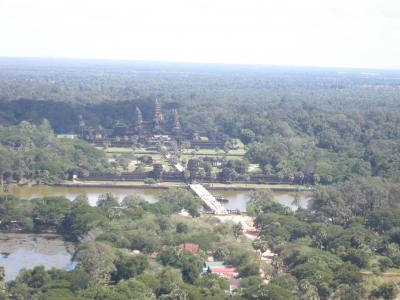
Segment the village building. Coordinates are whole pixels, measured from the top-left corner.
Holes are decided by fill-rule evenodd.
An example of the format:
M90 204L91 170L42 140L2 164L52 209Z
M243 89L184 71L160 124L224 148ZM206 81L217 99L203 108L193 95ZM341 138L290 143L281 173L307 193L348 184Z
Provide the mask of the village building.
M221 261L206 261L203 268L203 274L208 273L215 274L221 277L228 279L231 292L232 291L238 288L240 282L239 273L235 267L229 265L225 265L225 262Z
M181 248L192 253L193 254L197 254L199 252L199 248L200 249L198 244L190 243L182 243L184 244L180 244L180 248Z

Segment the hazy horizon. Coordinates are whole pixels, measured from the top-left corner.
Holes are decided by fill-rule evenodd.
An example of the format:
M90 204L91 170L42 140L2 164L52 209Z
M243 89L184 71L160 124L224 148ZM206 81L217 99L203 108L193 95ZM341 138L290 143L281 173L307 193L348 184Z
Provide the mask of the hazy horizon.
M14 62L19 61L29 61L61 63L75 63L80 62L84 64L86 63L96 65L96 64L103 65L130 65L128 64L137 65L168 65L205 66L228 67L234 68L236 67L240 68L261 69L275 69L280 70L285 69L302 70L333 70L339 72L344 71L344 73L354 71L391 72L400 73L400 67L396 68L385 68L363 67L322 66L308 65L295 65L273 64L241 63L204 62L187 61L147 60L126 59L112 58L84 58L78 57L74 58L70 57L63 57L45 56L41 57L37 56L27 57L22 57L0 56L0 62L7 60Z
M211 1L179 0L163 1L89 0L85 1L69 0L0 0L0 33L2 37L1 58L39 58L111 60L157 62L248 65L329 68L382 69L400 69L400 4L394 0L354 0L350 1L308 0L299 1L289 0L280 1L242 0L225 0Z

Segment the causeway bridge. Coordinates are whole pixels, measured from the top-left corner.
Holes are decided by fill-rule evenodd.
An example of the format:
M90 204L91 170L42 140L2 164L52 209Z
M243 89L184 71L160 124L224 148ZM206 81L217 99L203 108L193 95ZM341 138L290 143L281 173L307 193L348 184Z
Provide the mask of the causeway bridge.
M189 184L189 188L199 197L214 214L221 215L227 215L228 213L227 209L221 205L221 203L216 200L216 199L203 185L199 184Z
M203 185L199 184L189 184L189 188L200 198L211 211L213 213L217 215L228 215L229 213L227 209L221 205L221 203L217 201L217 200ZM180 162L174 164L175 169L179 172L183 172L186 170L185 169ZM167 154L166 157L168 159L170 158L170 154Z

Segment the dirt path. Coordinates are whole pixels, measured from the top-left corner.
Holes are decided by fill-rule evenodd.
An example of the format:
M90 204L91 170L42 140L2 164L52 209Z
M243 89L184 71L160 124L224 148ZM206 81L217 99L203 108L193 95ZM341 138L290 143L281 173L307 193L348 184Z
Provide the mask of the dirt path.
M222 222L232 222L236 224L241 223L243 227L244 235L249 239L252 241L256 239L258 237L257 230L254 226L254 223L253 218L249 217L251 216L235 215L217 215L219 216L215 216ZM260 268L260 276L265 284L269 283L269 279L266 279L267 274ZM271 249L267 249L267 251L263 253L258 253L255 251L257 255L261 255L261 260L267 262L271 261L262 256L266 253L274 255L270 250Z
M219 219L222 222L232 222L236 224L241 223L243 227L244 235L251 240L253 240L257 238L257 234L251 234L252 232L256 232L257 229L254 227L254 223L252 218L250 216L236 215L216 215L215 217Z

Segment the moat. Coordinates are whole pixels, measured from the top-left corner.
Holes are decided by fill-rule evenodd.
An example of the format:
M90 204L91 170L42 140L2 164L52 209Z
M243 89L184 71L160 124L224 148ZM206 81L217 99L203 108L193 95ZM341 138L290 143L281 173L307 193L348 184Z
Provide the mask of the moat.
M15 186L10 186L9 193L24 199L30 199L38 197L57 196L63 196L71 200L75 199L79 195L86 194L90 204L94 206L98 199L99 195L109 192L115 194L121 201L125 196L134 194L139 195L149 202L153 203L157 201L157 197L163 191L149 188L147 189L112 188L84 187L63 187L35 186L31 187L25 186L21 187ZM223 204L227 209L234 210L238 209L242 212L246 210L246 203L249 199L250 192L231 190L220 190L218 191L213 191L213 194L223 196L229 201ZM291 192L273 192L275 196L276 201L283 205L295 208L292 204L295 193ZM300 207L307 208L310 194L306 193L300 193Z

